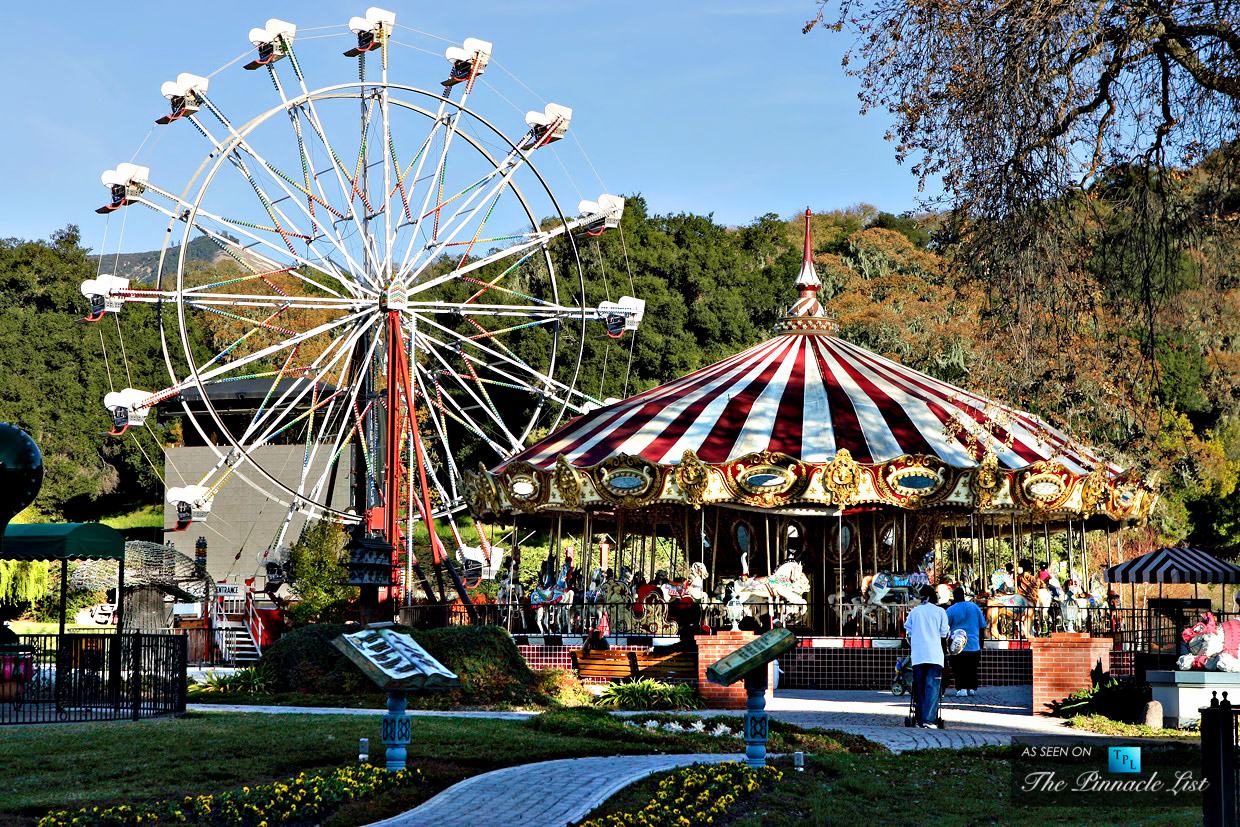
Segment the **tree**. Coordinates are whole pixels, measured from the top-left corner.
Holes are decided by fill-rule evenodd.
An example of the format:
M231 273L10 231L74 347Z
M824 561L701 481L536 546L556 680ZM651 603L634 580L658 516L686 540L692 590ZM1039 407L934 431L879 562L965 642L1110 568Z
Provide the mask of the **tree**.
M921 182L940 175L949 193L979 216L1001 216L1020 206L1050 199L1116 165L1138 163L1162 169L1193 164L1235 137L1240 116L1240 1L1142 0L1045 2L960 0L819 0L819 14L804 27L806 32L819 24L856 33L857 41L844 60L851 74L861 79L863 110L883 106L897 119L892 133L899 159L911 158Z
M291 620L296 626L335 617L349 599L356 596L356 587L342 585L348 579L347 556L345 549L346 535L342 525L326 520L316 520L307 524L298 540L291 549L289 561L290 572L289 582L299 601L290 611Z

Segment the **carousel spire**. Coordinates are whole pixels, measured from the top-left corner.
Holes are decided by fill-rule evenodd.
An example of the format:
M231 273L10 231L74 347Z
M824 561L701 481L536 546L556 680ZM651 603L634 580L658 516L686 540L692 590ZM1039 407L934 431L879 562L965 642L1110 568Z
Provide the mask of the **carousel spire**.
M834 321L829 319L817 296L822 283L817 274L813 263L811 225L812 214L808 206L805 213L805 241L802 267L795 283L798 289L798 298L789 309L787 314L775 327L775 332L781 334L814 332L819 333L835 333L837 326Z

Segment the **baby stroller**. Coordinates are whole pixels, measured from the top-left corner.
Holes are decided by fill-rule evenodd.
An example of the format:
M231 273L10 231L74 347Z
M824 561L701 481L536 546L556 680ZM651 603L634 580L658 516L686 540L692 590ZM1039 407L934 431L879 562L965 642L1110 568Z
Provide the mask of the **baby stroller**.
M967 634L962 630L957 630L948 637L946 649L949 655L959 654L964 648L967 642ZM895 686L893 682L893 694L900 694L911 689L912 671L911 656L897 660L897 670L901 665L900 661L904 661L907 668L907 677L902 679L903 690L899 693L895 693ZM911 728L917 725L918 713L915 696L910 692L910 703L908 712L904 720L904 725ZM945 659L945 664L940 681L940 701L951 681L950 659ZM940 702L939 711L934 724L940 729L945 729L945 724L941 714L942 707Z

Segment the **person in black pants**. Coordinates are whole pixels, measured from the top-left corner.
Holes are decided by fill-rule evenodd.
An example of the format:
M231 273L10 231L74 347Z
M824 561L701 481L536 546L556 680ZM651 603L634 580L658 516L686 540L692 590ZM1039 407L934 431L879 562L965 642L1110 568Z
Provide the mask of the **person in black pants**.
M951 630L964 629L967 635L967 641L964 651L951 656L951 665L957 696L969 696L976 695L978 684L978 669L981 651L981 642L986 625L984 614L977 604L966 600L962 587L958 586L953 591L953 604L947 611L947 617Z

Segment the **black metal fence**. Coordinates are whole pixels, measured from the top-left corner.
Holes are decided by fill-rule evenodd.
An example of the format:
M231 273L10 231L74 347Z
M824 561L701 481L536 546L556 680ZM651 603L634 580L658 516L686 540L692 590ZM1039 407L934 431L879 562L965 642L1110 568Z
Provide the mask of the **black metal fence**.
M187 641L183 635L131 633L117 634L70 633L63 635L21 635L19 644L0 648L0 724L137 719L185 713L187 684Z
M1200 721L1203 777L1207 783L1203 792L1203 822L1208 827L1237 827L1240 823L1240 758L1237 754L1237 746L1240 742L1240 707L1231 704L1224 691L1221 703L1216 691L1209 706L1202 708Z

